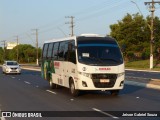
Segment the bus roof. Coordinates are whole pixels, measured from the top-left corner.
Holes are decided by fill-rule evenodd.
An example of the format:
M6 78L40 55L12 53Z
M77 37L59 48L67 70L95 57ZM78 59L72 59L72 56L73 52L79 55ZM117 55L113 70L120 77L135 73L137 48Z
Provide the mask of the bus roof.
M97 34L82 34L79 36L68 37L57 39L53 39L45 41L44 43L57 42L67 40L72 40L77 38L78 37L107 37L109 36L104 36ZM111 38L110 36L109 38Z

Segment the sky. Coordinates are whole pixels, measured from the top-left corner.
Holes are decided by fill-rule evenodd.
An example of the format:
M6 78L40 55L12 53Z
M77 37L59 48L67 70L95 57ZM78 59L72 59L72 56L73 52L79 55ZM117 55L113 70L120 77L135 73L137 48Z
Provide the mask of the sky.
M71 33L70 24L65 24L72 19L66 17L69 16L74 16L74 35L78 35L86 33L93 33L103 35L110 34L110 25L116 23L124 17L127 13L132 14L139 12L139 9L145 17L151 14L149 11L148 6L144 5L144 2L149 2L152 0L132 0L136 3L131 2L131 0L4 0L0 0L0 46L2 47L3 42L1 41L6 40L6 42L16 42L16 36L18 36L20 44L32 44L34 47L36 44L36 40L35 29L38 29L38 39L39 47L42 47L44 41L57 38L63 38ZM160 17L160 5L156 3L155 8L156 6L155 16Z

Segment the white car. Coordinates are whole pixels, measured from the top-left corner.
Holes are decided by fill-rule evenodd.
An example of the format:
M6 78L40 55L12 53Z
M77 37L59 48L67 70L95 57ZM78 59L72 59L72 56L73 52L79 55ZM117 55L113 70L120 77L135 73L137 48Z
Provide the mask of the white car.
M21 70L20 66L17 61L5 61L2 67L2 69L3 73L7 73L5 74L10 73L14 73L21 74Z

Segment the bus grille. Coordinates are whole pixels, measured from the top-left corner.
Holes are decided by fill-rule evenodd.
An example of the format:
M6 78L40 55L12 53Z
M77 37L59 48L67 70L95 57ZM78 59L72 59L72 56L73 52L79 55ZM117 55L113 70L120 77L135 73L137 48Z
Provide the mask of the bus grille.
M109 88L113 87L115 83L117 78L117 74L92 74L92 80L94 84L95 87L98 88ZM105 79L110 81L107 82L101 82L101 80L106 80Z

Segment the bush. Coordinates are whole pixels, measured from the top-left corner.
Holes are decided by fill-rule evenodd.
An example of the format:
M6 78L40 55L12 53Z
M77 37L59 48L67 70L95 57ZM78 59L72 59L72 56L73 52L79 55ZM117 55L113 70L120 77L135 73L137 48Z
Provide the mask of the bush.
M135 58L134 52L130 51L128 52L127 53L127 57L129 61L133 61Z
M143 59L141 60L145 60L150 58L150 51L147 50L147 51L142 52L141 58Z

